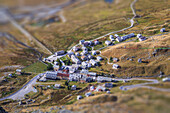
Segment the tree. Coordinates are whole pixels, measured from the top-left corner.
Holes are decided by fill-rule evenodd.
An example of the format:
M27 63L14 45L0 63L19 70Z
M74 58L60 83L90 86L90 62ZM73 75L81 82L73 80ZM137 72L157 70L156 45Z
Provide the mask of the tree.
M60 59L57 59L58 64L59 62L59 66L61 69L62 65L62 62L61 64Z
M53 65L50 63L48 63L47 70L53 70Z
M110 61L113 61L113 59L114 58L110 57Z
M69 81L65 81L65 85L68 86L69 86Z

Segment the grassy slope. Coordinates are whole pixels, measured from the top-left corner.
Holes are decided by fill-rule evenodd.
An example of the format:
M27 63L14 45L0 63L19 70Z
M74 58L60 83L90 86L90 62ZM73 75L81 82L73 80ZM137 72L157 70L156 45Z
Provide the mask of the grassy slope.
M74 44L78 43L78 40L83 39L93 39L97 37L107 33L113 31L129 26L130 24L127 19L133 16L131 12L130 5L130 4L132 0L128 0L124 1L122 0L117 4L112 4L109 6L101 0L92 2L93 1L89 0L83 5L79 4L72 7L66 8L64 11L64 16L66 17L67 21L66 23L55 23L51 24L47 27L48 26L41 27L37 27L27 26L26 28L34 34L37 38L54 51L61 49L66 49L70 46Z
M108 72L110 72L119 75L132 76L147 75L152 75L159 74L160 71L164 71L168 76L170 74L168 70L169 66L170 66L167 61L168 61L168 55L163 56L163 55L164 54L168 54L169 50L165 52L165 51L161 53L162 55L158 57L154 58L153 57L149 60L146 60L150 62L141 64L137 63L137 59L140 58L147 58L148 56L148 51L152 57L153 49L116 49L116 47L120 47L120 48L125 46L128 48L152 48L155 46L163 46L167 47L170 45L169 38L169 34L167 35L158 37L154 37L154 40L149 39L148 41L133 43L122 44L118 46L112 47L103 51L103 55L107 56L108 58L113 57L119 57L117 58L125 57L125 58L133 56L138 56L132 61L123 60L117 63L122 66L122 70L114 71L111 66L112 65L103 65L103 67L102 68ZM148 1L143 1L139 0L135 5L136 10L137 14L141 16L141 18L136 18L137 22L133 28L120 33L120 34L125 33L140 33L144 35L145 36L150 36L158 34L162 34L158 31L162 28L165 27L168 32L170 29L170 27L168 23L169 20L168 3L166 0L162 2L161 0L156 1L152 0Z

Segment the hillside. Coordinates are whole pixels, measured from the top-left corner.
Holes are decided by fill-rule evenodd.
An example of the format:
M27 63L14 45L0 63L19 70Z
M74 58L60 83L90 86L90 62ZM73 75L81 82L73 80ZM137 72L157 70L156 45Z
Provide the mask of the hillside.
M167 76L168 75L170 74L169 68L170 68L169 58L170 52L169 48L170 42L170 38L169 34L167 35L159 36L155 36L146 40L147 41L137 42L131 42L120 44L113 46L109 47L106 49L102 51L102 55L106 56L107 58L114 57L112 58L116 57L120 59L120 61L116 63L121 66L121 69L115 70L112 69L112 65L108 65L108 64L102 66L103 71L109 72L114 74L118 76L147 76L156 75L160 73L160 71L164 72ZM138 59L141 58L144 63L138 63ZM159 51L155 54L155 58L153 54L154 51ZM134 61L127 60L127 58L131 59ZM158 49L160 48L168 48L166 49ZM136 58L131 58L134 57Z

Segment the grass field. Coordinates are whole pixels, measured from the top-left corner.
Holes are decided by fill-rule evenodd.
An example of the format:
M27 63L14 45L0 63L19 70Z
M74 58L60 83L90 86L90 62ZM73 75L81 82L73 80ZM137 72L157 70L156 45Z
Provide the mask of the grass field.
M34 73L41 73L47 70L47 65L46 65L43 63L38 61L38 62L35 63L30 65L30 66L27 67L22 70L24 72L31 73L29 72Z

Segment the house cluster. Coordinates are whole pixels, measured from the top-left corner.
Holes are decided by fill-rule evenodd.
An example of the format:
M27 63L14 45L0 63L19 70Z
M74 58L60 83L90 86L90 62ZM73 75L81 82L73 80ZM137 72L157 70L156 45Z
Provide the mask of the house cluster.
M48 71L42 75L37 78L38 81L44 82L48 80L67 80L71 81L86 82L96 82L94 81L101 82L113 82L113 79L108 77L98 76L97 75L95 72L89 72L88 70L84 69L80 70L77 70L73 72L74 71L69 72L71 71L65 72L64 70L52 71Z
M122 37L117 34L113 35L116 37L116 41L121 42L125 40L136 36L134 35L136 34L132 33L127 35L122 36Z
M113 83L104 83L106 84L96 86L96 87L92 85L92 86L89 87L89 91L85 93L85 97L93 96L92 92L107 92L109 95L110 91L110 88L113 88ZM77 100L79 100L83 98L81 95L78 95L77 98Z

